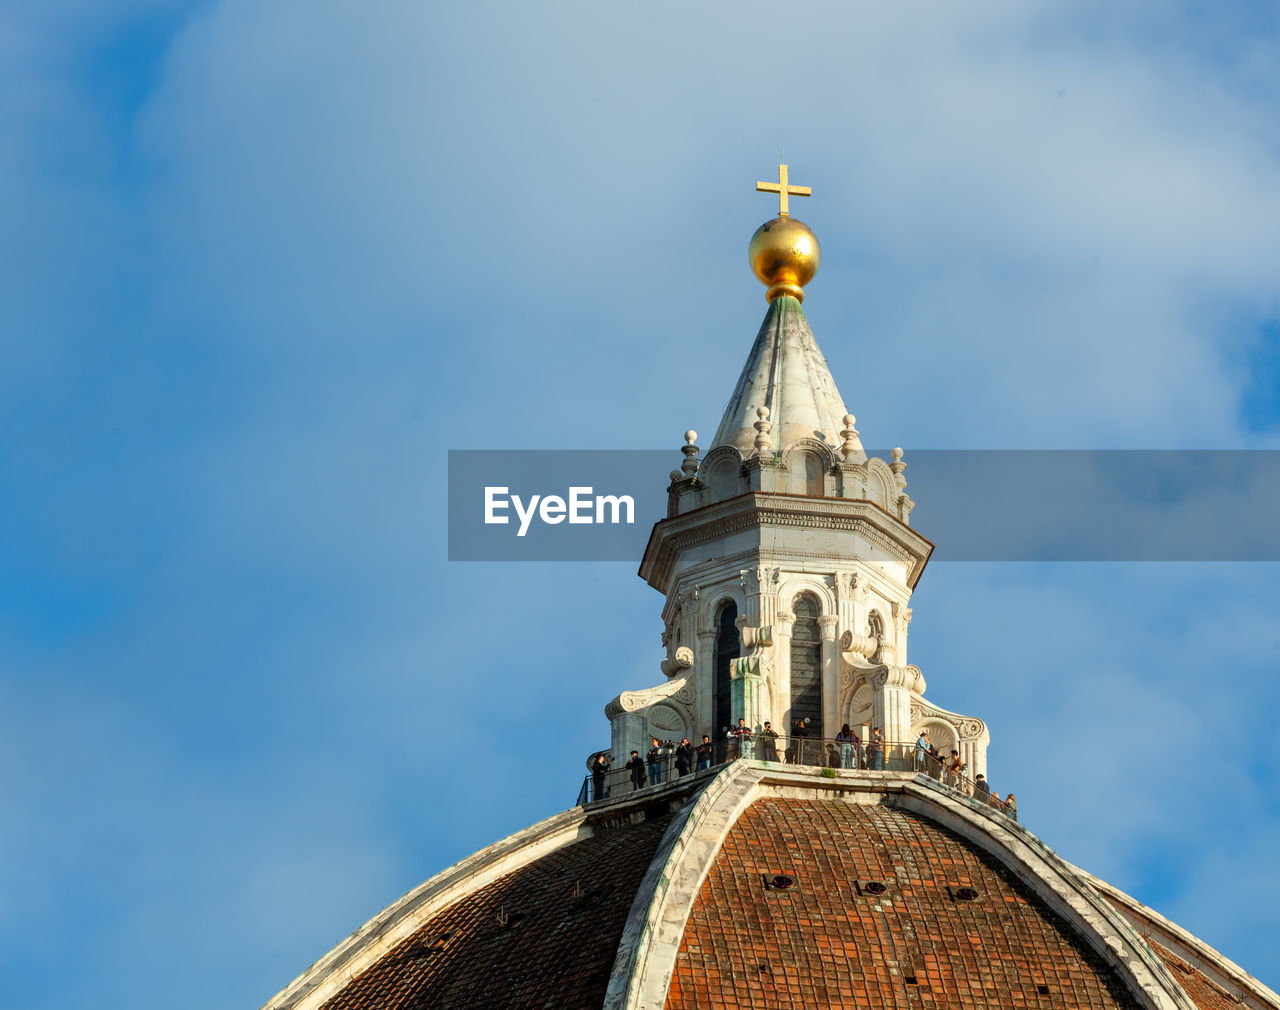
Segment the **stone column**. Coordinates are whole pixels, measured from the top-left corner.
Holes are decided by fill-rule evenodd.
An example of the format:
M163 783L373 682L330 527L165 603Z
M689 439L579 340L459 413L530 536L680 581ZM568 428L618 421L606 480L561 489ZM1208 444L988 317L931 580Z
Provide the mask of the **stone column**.
M697 636L697 656L694 668L695 701L694 706L696 724L693 729L699 743L703 734L710 734L714 741L717 737L717 728L713 726L714 718L714 708L715 650L716 628L698 630Z
M884 666L870 677L873 694L873 725L881 727L887 747L911 744L911 686L915 679L914 672L899 666Z
M957 747L962 760L967 764L966 774L973 780L979 773L987 776L987 749L990 738L989 733L984 723L977 719L962 719L956 727L958 740Z
M795 619L792 613L779 609L773 626L774 658L772 677L774 696L776 702L772 716L776 729L789 735L792 723L790 677L791 639Z
M986 776L987 772L986 765L986 755L985 748L980 746L977 740L963 739L959 741L957 749L966 766L965 775L972 780L979 774Z
M832 738L838 733L840 725L838 710L839 669L840 653L837 637L839 618L834 614L821 616L818 621L822 634L821 657L823 734L828 739Z
M755 731L762 723L762 708L764 689L764 664L758 656L739 658L734 661L732 671L732 700L731 725L736 727L739 716L745 718L747 725Z

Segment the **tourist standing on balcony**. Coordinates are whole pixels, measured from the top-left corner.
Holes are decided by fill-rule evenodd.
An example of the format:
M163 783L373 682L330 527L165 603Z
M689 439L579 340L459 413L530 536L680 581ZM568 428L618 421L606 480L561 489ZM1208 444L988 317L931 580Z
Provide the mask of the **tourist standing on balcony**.
M874 727L867 749L868 766L873 770L879 771L883 770L884 750L883 734L879 727Z
M921 772L925 770L925 763L929 758L929 731L923 728L916 740L916 771Z
M682 777L688 773L693 766L694 750L688 738L684 737L675 752L675 763L677 774Z
M804 764L804 741L807 735L804 719L796 719L791 730L791 745L789 751L789 762L797 764Z
M855 754L861 742L851 729L848 723L844 723L836 738L836 742L839 746L840 760L840 767L844 769L856 768L857 764Z
M936 780L941 780L944 766L944 761L943 756L934 743L930 742L928 750L928 761L927 766L929 775Z
M1004 813L1016 822L1018 818L1017 815L1017 803L1013 793L1009 793L1004 802Z
M750 727L746 725L745 717L740 717L737 725L732 732L736 745L736 757L750 758L752 755L751 751L752 747L753 733Z
M649 778L652 784L660 784L662 780L662 769L663 747L655 736L647 755Z
M778 736L776 732L771 729L771 722L766 721L760 735L762 743L762 757L764 761L778 762L778 755L776 745Z
M630 759L625 767L629 772L633 791L645 787L647 780L645 762L641 759L637 750L632 750Z
M591 767L593 799L599 801L606 797L605 785L606 775L610 767L610 763L603 752L596 755Z
M699 771L709 768L712 762L714 748L709 736L710 735L704 734L701 743L696 750L697 762L696 770Z

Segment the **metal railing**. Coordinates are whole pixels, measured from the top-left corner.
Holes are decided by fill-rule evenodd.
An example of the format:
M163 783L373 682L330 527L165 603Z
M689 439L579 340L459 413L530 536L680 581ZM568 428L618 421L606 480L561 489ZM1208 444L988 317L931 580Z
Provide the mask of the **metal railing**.
M584 779L578 796L577 805L629 794L651 786L662 785L738 758L761 760L789 765L851 770L906 772L923 774L960 795L989 806L1017 821L1017 805L1004 803L983 780L969 777L963 764L911 743L881 743L836 738L828 739L762 734L750 736L721 738L694 749L691 757L679 754L675 743L666 742L656 750L637 755L637 761L610 765L603 770L590 772Z

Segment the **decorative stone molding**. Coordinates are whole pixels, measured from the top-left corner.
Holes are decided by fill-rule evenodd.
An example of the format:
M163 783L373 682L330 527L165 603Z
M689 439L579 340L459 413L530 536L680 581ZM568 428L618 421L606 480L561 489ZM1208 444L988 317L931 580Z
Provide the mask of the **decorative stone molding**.
M696 695L686 676L681 676L662 685L639 691L624 691L605 705L605 717L611 720L620 715L638 712L657 702L669 699L682 703L691 702Z
M845 426L840 433L842 439L841 456L845 463L859 463L863 455L860 450L858 439L859 433L855 427L856 419L853 414L845 414L842 420Z
M887 666L881 666L867 678L874 688L909 688L915 683L915 679L918 672L914 667Z
M660 737L669 734L674 734L678 736L689 736L690 732L685 715L669 704L658 704L651 707L647 713L650 730L653 734Z
M686 431L684 437L686 444L680 448L685 458L681 464L681 469L687 478L693 478L699 467L697 456L701 449L696 444L697 432L691 429Z
M763 460L772 456L770 451L772 444L771 432L772 424L768 419L771 412L767 406L760 406L756 411L757 421L752 424L757 433L754 440L754 446L757 456Z
M725 603L732 602L741 616L745 609L745 600L729 587L721 585L710 588L704 595L697 612L698 634L708 634L714 637L718 632L716 614Z
M960 740L969 740L981 738L986 732L986 727L982 720L974 718L962 720L958 725Z
M770 624L759 627L749 627L740 623L739 626L742 649L756 651L772 647L774 643L773 638L773 628Z
M850 630L846 630L839 639L839 647L842 652L859 656L869 660L879 648L880 644L878 639L868 636L856 635Z
M865 603L870 590L870 585L867 578L856 572L837 577L837 588L857 603Z
M686 670L694 666L695 654L689 646L680 646L675 650L674 655L663 660L660 665L663 673L668 677L677 676L682 670Z

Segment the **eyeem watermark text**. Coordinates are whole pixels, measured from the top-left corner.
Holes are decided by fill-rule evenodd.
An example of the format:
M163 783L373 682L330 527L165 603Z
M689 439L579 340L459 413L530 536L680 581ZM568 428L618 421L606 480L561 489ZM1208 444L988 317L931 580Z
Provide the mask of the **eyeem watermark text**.
M516 536L524 537L535 517L546 525L558 525L566 521L571 524L634 524L635 500L629 495L595 495L592 486L570 486L567 496L534 494L525 499L511 493L508 486L484 486L484 521L486 525L511 523L508 510L514 510L519 524Z

